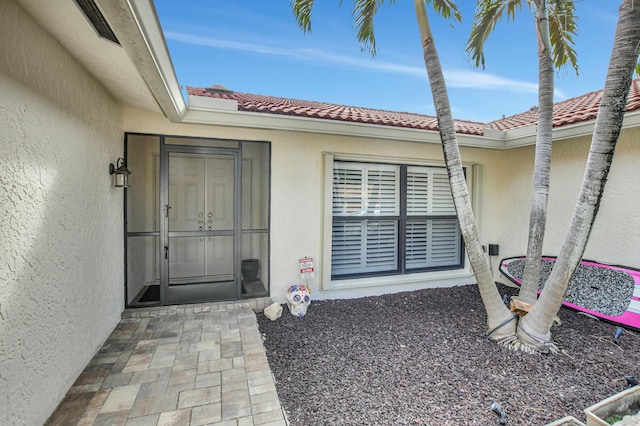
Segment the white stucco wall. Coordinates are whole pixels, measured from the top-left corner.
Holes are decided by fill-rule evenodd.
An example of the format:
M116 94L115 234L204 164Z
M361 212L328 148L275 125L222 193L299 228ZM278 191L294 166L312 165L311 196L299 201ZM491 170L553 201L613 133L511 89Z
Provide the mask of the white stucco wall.
M468 267L465 271L424 274L414 274L402 283L391 283L395 278L388 277L371 282L368 286L343 289L321 289L323 258L323 207L324 174L323 155L328 152L337 155L376 156L368 158L382 161L419 162L425 160L437 164L442 164L442 152L439 144L409 143L389 140L283 131L270 131L213 126L173 124L158 115L127 109L125 113L125 131L133 132L263 141L269 141L272 145L271 182L271 297L281 302L285 301L286 290L291 284L299 282L298 269L298 259L309 255L314 258L317 273L311 283L313 299L348 298L410 290L427 287L473 283L474 279ZM498 151L473 148L462 148L462 154L467 165L478 164L482 166L482 178L475 183L482 185L482 198L479 202L480 231L483 244L497 243L497 227L493 210L497 201Z
M640 169L638 163L640 156L640 128L621 132L601 205L583 258L602 262L618 264L639 268L640 264L636 249L640 244ZM534 158L534 147L526 147L501 152L501 161L499 165L499 200L494 213L501 225L498 231L498 239L501 244L501 258L526 254L531 186ZM591 138L587 137L554 142L552 152L551 178L547 228L543 249L544 254L557 255L565 237L582 181ZM506 282L501 276L499 281Z
M273 298L282 301L286 287L297 280L297 262L300 257L311 256L316 260L316 268L321 273L324 259L322 234L323 214L323 154L373 155L377 158L427 160L441 161L442 156L439 145L305 133L172 124L160 116L128 110L125 114L125 127L127 131L160 133L222 138L270 141L272 145L272 188L271 293ZM468 164L481 164L480 178L475 181L481 195L477 199L480 237L483 244L499 243L500 253L492 258L492 270L497 281L507 282L498 271L500 258L525 254L534 156L534 146L503 150L462 148L462 158ZM622 131L600 211L585 253L585 258L640 268L634 248L640 244L640 196L640 174L637 164L640 154L640 129ZM583 175L590 138L583 137L555 142L553 147L552 176L547 233L544 248L544 254L556 255L562 243L575 203ZM474 281L459 277L452 279L434 273L429 276L437 281L420 280L399 285L377 285L368 287L326 291L320 289L322 276L319 272L312 283L315 298L346 298L441 285L448 285Z
M43 424L117 323L123 308L123 292L122 191L111 187L108 164L122 154L122 110L104 90L74 59L11 0L0 0L0 144L0 311L0 424Z

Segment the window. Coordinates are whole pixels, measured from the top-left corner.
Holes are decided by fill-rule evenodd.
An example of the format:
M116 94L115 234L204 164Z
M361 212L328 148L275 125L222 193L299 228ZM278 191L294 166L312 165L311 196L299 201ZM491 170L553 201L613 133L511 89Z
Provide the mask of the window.
M401 274L431 270L460 268L463 264L462 242L445 168L341 161L335 161L333 165L332 246L331 278L347 278L380 274Z

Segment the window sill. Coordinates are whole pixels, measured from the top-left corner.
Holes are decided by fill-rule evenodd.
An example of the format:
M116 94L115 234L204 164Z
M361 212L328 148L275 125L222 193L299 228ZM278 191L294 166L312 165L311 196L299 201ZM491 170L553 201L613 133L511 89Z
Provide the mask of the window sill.
M473 276L473 274L469 267L461 269L451 270L399 275L383 276L341 280L331 280L322 289L329 290L353 289L384 286L399 286L404 285L409 286L419 284L435 283L441 281L447 281L459 279L466 279ZM434 285L434 287L439 287L443 285Z

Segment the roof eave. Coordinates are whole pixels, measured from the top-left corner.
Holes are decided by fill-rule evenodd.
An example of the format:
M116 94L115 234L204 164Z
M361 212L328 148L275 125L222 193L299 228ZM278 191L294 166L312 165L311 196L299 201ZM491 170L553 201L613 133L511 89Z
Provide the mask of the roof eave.
M169 53L166 43L152 0L125 0L121 1L101 0L96 0L107 17L114 27L116 33L124 36L119 39L128 56L133 60L142 76L167 118L175 122L180 122L187 110Z
M440 137L438 131L409 128L323 119L244 111L216 110L190 106L182 119L182 123L239 127L257 129L288 131L294 131L370 138L425 143L441 144ZM459 146L495 149L505 149L505 140L497 134L493 137L457 134Z
M587 136L592 136L595 126L595 119L591 120L555 127L552 134L552 140L556 141ZM530 125L512 130L506 131L505 144L504 149L510 149L536 144L536 125ZM622 129L625 129L640 126L640 110L626 111L623 122Z

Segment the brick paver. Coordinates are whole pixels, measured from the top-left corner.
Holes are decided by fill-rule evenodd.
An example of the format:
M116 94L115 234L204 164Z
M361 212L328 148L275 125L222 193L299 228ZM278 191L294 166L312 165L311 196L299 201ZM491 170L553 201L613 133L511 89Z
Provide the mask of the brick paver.
M269 367L254 313L271 303L269 298L236 301L125 310L115 330L78 378L56 410L47 421L47 425L70 424L95 425L107 424L132 425L263 425L287 425L286 417L278 399L274 380Z

